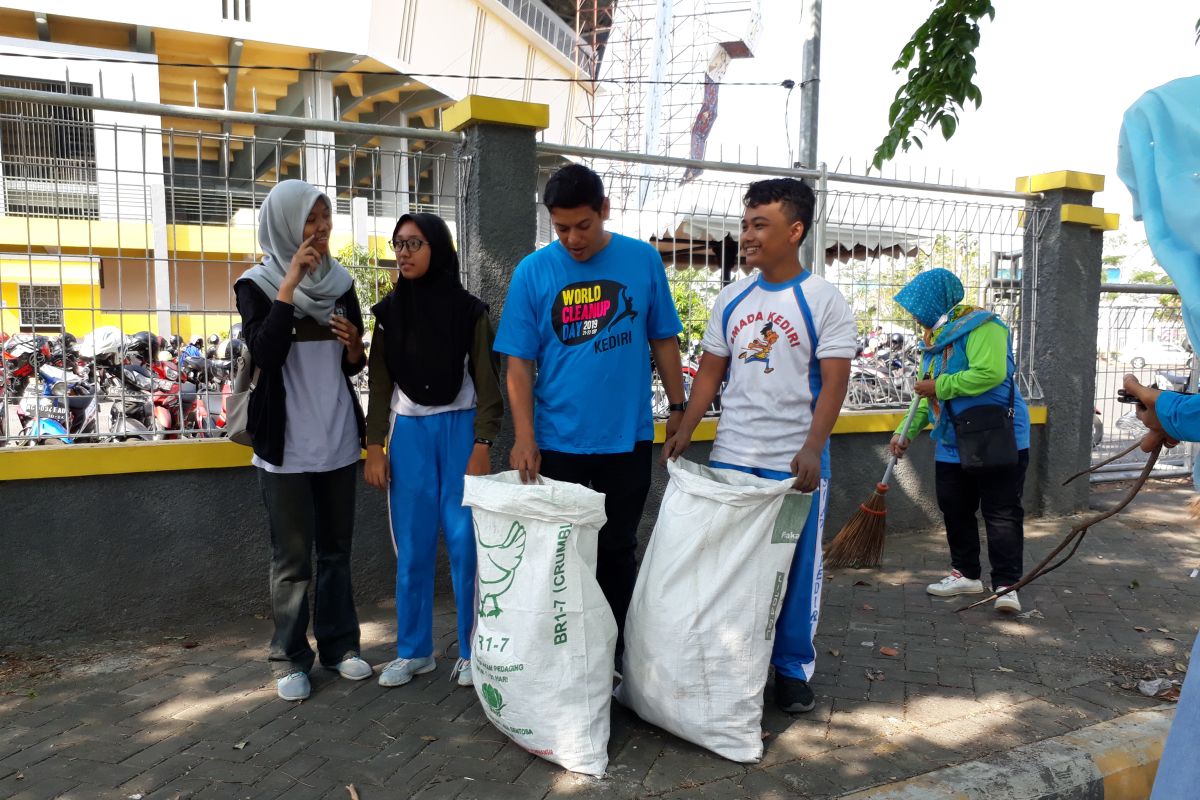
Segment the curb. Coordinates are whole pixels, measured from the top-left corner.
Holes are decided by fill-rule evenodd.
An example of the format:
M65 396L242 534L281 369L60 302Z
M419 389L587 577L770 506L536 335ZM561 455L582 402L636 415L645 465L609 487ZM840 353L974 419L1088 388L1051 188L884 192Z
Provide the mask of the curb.
M941 769L893 784L844 795L842 800L992 800L999 797L1009 800L1137 800L1148 798L1174 712L1173 705L1157 709L1138 711L1064 735L1023 746L980 760Z

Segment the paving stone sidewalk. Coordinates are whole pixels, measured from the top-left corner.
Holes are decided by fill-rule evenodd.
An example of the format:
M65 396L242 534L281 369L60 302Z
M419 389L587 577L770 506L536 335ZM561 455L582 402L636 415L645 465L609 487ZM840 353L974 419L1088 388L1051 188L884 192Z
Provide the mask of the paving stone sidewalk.
M1021 595L1026 618L1002 618L989 609L955 614L960 602L926 596L924 586L945 573L947 557L940 532L895 536L882 571L836 571L827 578L820 629L815 711L792 718L766 704L766 756L757 766L731 763L643 723L614 703L609 775L602 780L572 775L522 751L487 723L472 690L456 688L448 678L455 654L450 599L438 599L439 668L405 687L385 691L372 680L353 683L316 668L313 696L301 705L276 699L264 662L269 623L251 618L218 627L166 632L140 641L38 643L0 652L0 798L349 798L352 784L359 798L759 798L830 797L1041 740L1159 703L1122 686L1153 674L1180 678L1200 616L1200 541L1184 510L1191 488L1150 489L1124 514L1093 529L1075 560ZM375 665L391 659L389 609L364 609L364 656ZM1026 538L1030 564L1059 540L1068 522L1033 522ZM1113 501L1112 491L1096 493L1096 506Z

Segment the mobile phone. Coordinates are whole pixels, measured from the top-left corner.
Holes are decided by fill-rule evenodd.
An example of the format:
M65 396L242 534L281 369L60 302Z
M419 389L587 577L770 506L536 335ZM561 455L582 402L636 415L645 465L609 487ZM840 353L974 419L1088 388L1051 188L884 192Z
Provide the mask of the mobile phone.
M1118 389L1116 398L1118 403L1133 404L1139 404L1139 400L1135 395L1127 393L1124 389Z
M339 304L334 306L333 312L333 316L344 317L346 316L346 310L344 306Z

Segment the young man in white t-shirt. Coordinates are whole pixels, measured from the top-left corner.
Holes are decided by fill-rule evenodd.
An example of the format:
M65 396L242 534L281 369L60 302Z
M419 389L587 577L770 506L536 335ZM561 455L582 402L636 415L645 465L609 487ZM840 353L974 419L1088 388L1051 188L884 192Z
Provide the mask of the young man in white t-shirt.
M791 713L811 711L816 701L808 683L816 665L813 641L818 620L822 577L821 541L829 486L829 437L846 393L851 360L856 353L856 330L851 310L840 292L830 283L806 270L799 260L799 247L811 225L816 197L803 181L786 178L760 181L748 186L740 243L747 265L760 271L724 288L715 301L702 344L704 351L680 429L664 444L663 459L675 458L689 446L692 433L729 374L722 396L722 411L709 465L734 469L775 480L794 476L796 490L814 493L811 513L796 549L783 608L777 626L772 661L775 671L775 703Z

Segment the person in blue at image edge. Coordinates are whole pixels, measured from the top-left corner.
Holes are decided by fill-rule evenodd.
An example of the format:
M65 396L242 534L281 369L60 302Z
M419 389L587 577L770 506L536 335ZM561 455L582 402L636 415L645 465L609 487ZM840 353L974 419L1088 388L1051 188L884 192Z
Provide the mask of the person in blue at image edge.
M366 482L388 493L389 520L396 561L397 658L384 667L378 680L382 687L399 686L435 669L432 628L438 528L444 531L457 610L459 658L452 673L460 686L472 686L471 637L475 618L476 552L471 510L463 506L464 476L489 474L491 447L501 427L503 404L497 365L492 353L493 331L485 304L461 287L459 260L447 224L437 215L423 213L402 215L391 236L399 274L393 291L371 309L375 322L370 355Z
M360 656L360 629L354 604L350 568L358 463L365 431L363 414L350 379L367 365L361 334L363 322L351 274L328 254L333 211L328 197L302 180L286 180L273 187L260 210L259 243L264 259L240 277L234 287L244 338L259 374L248 404L247 424L271 535L270 587L274 630L268 657L281 699L296 701L308 698L311 689L308 675L315 658L307 636L314 543L317 563L313 628L321 664L350 680L363 680L373 671Z
M1191 655L1191 668L1187 673L1155 778L1151 800L1175 800L1200 796L1200 761L1196 758L1200 745L1200 688L1193 677L1200 667L1200 637L1196 638ZM1131 373L1124 377L1124 390L1138 399L1137 416L1149 430L1142 442L1142 449L1147 452L1162 444L1170 448L1183 441L1200 442L1200 395L1187 395L1143 386Z
M544 477L585 485L605 495L606 523L599 532L596 576L618 624L617 668L623 651L622 633L637 573L637 530L651 483L653 426L650 358L652 354L671 405L666 427L670 435L678 427L685 404L678 335L682 330L660 255L650 244L604 230L610 209L601 178L585 166L574 164L561 168L548 182L542 196L558 240L525 257L514 273L496 337L495 350L508 357L507 386L516 440L509 459L526 483Z
M1023 573L1023 488L1029 459L1030 427L1028 408L1017 387L1010 332L994 313L963 303L964 289L960 280L948 270L937 268L916 275L894 298L925 330L924 348L915 393L922 398L908 431L897 430L889 445L894 456L902 459L911 441L932 421L935 449L935 486L938 505L944 517L951 560L951 573L926 589L928 594L941 597L983 592L977 511L985 523L992 588L998 592L1018 582ZM979 473L963 469L956 440L953 416L982 404L1010 407L1017 450L1017 463ZM1003 613L1018 613L1021 609L1016 591L998 597L993 608Z
M689 446L693 432L728 374L728 382L722 394L723 407L709 466L736 470L779 481L795 476L795 489L814 494L809 516L796 548L776 631L771 662L775 670L774 701L783 711L796 714L813 710L816 700L808 683L815 671L814 637L818 621L823 575L821 546L830 480L829 438L846 395L851 359L857 351L855 321L849 306L837 288L801 265L798 250L812 224L815 194L803 181L784 178L754 182L745 193L740 247L748 266L761 271L725 287L716 298L702 343L704 352L692 389L691 401L677 432L664 443L662 461L677 457Z

